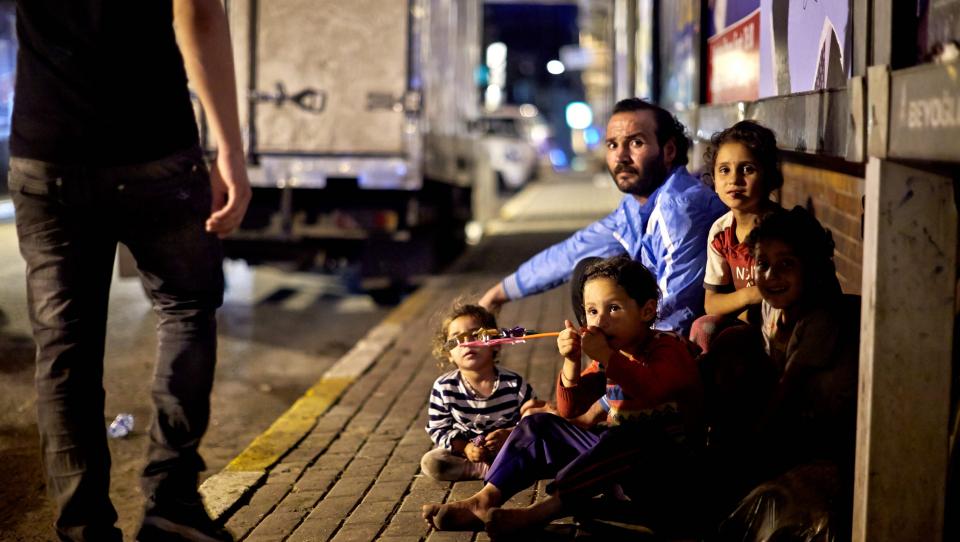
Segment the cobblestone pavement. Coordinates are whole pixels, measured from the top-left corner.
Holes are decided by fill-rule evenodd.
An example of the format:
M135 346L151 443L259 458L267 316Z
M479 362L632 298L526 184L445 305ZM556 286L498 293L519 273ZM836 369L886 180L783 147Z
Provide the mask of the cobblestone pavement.
M529 256L570 233L540 228L539 224L524 234L522 227L506 234L489 237L473 247L446 273L430 279L350 352L269 430L223 472L207 481L203 489L209 507L239 540L304 542L395 541L489 541L485 533L431 531L419 515L424 503L457 500L478 491L482 482L437 482L419 473L419 459L432 445L425 431L427 403L432 383L443 370L430 354L430 336L443 312L458 295L472 300ZM560 361L554 340L547 339L503 347L501 364L525 376L541 398L552 399ZM539 330L559 330L572 314L567 286L505 305L498 318L501 327L518 325ZM566 518L534 533L524 533L524 540L643 540L650 533L639 528L621 529L594 524L590 531ZM544 494L544 481L513 497L506 506L524 506Z

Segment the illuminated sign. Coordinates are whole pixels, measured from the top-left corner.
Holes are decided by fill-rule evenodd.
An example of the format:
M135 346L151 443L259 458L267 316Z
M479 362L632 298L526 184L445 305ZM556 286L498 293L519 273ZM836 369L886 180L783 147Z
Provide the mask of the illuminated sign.
M756 100L759 96L760 38L760 9L758 8L744 18L729 26L708 40L707 103L719 103Z

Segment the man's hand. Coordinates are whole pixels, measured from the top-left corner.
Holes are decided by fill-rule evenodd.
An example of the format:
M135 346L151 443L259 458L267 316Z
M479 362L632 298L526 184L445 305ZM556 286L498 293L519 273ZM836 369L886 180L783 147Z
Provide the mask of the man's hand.
M581 341L581 347L584 353L591 359L598 361L603 364L608 362L613 352L608 342L606 337L600 328L595 326L589 326L586 331L582 334Z
M241 223L251 198L251 190L242 154L227 155L220 153L211 168L210 177L212 192L212 203L211 214L206 223L206 230L223 238L237 229Z
M494 313L498 311L503 304L509 301L505 291L502 285L499 281L498 283L486 291L478 302L479 305Z
M487 451L483 447L479 447L468 441L464 449L464 454L467 459L473 462L483 462Z
M547 413L557 415L559 415L559 412L554 404L538 399L530 399L523 404L520 409L521 417L524 417L532 414L541 413Z
M511 433L512 429L499 429L487 434L485 438L484 448L493 456L497 454Z

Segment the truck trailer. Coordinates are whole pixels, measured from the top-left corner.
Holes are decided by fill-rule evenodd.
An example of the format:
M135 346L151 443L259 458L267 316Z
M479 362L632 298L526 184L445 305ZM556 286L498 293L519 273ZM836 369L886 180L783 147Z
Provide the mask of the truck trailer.
M269 0L226 0L236 63L241 120L251 165L252 203L239 232L226 240L227 256L256 262L275 259L296 260L303 266L358 264L363 277L386 277L395 285L432 269L457 253L464 240L464 226L473 214L474 180L477 176L476 138L469 131L470 119L478 118L479 100L474 71L480 59L482 3L465 0Z

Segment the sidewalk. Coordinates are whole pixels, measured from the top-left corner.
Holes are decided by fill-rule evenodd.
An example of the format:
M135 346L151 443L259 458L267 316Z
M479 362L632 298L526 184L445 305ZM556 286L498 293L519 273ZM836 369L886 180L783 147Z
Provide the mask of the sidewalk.
M530 255L569 234L575 228L613 209L618 194L602 194L591 182L535 184L516 197L528 209L506 217L498 227L512 233L490 236L468 251L444 274L430 279L329 370L297 403L221 472L207 480L201 489L212 513L222 519L238 540L263 541L454 541L489 540L484 533L433 533L420 518L420 506L426 503L460 499L481 488L481 482L440 483L419 474L419 458L432 447L425 431L427 402L433 380L443 371L429 353L431 333L438 324L437 316L459 295L472 300ZM503 348L502 365L525 376L541 398L552 399L560 361L554 341L547 339ZM562 329L563 319L572 317L568 288L563 288L505 305L498 319L502 327L522 326L542 330ZM616 539L609 534L591 533L567 519L548 526L535 540ZM543 495L542 483L512 498L507 506L523 506ZM558 227L549 227L551 201L566 207ZM578 200L584 213L569 213L571 203ZM522 224L533 214L535 226L527 229ZM639 531L632 531L631 540L647 538Z

